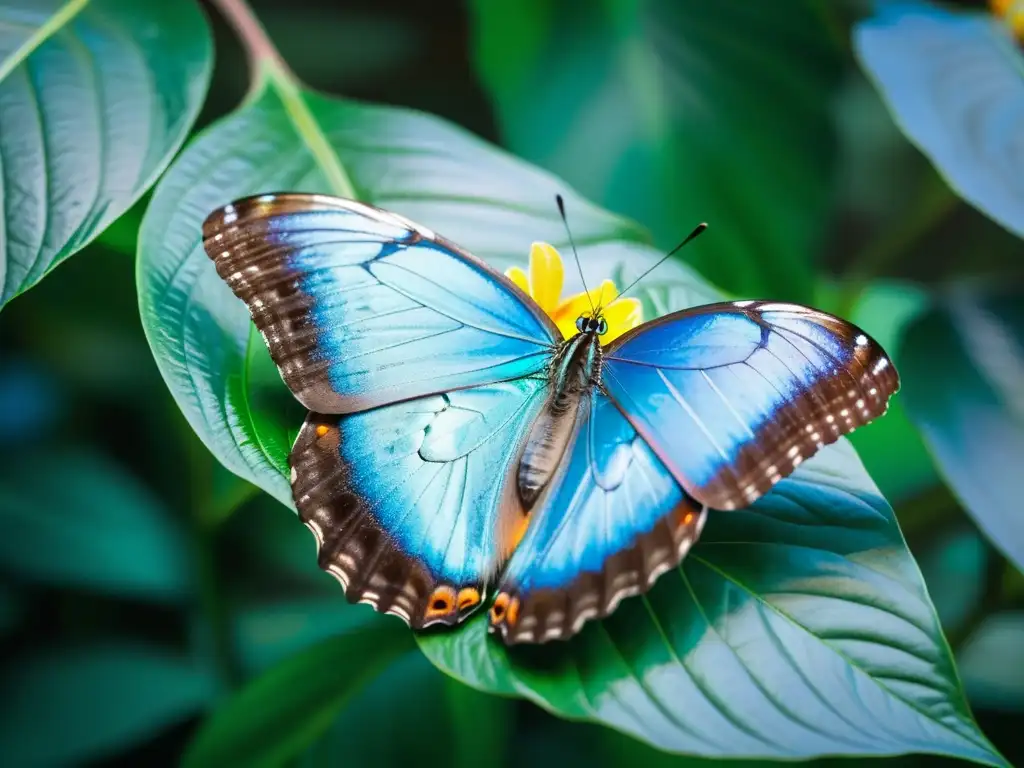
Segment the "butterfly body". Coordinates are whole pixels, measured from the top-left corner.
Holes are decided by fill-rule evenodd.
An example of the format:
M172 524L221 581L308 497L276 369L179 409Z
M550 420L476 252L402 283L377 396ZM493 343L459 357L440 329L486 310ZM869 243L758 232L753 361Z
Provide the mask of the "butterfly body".
M509 644L571 637L590 619L606 616L627 596L646 591L663 572L677 565L699 536L709 507L726 510L750 505L816 450L883 413L899 379L882 349L855 326L807 307L773 302L724 302L677 312L633 328L606 343L612 309L579 311L574 335L564 330L515 282L431 231L402 217L358 202L318 195L276 194L244 199L212 213L204 225L204 245L224 281L245 301L288 387L310 412L290 452L292 491L300 517L317 539L319 564L340 581L348 598L400 617L414 628L457 624L486 604L492 592L488 628Z
M580 410L593 388L600 386L601 345L597 332L587 331L576 335L562 343L552 357L547 373L550 395L544 409L535 422L526 441L518 472L518 488L524 511L528 513L545 487L549 484L562 459L580 415Z

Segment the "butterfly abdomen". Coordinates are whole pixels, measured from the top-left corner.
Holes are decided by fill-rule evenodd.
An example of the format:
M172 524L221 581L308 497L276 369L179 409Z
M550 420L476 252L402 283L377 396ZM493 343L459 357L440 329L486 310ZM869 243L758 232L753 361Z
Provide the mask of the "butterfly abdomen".
M530 432L520 463L518 474L518 490L524 509L528 512L551 481L562 460L579 418L581 405L585 405L591 389L600 382L601 348L596 333L581 333L566 341L554 356L549 370L551 394L545 407Z

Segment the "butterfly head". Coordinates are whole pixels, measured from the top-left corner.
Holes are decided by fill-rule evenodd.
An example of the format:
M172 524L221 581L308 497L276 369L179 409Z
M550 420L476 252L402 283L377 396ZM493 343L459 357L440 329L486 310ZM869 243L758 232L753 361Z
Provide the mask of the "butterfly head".
M595 334L602 336L608 334L609 326L607 321L599 312L594 316L580 315L577 319L575 325L578 332Z

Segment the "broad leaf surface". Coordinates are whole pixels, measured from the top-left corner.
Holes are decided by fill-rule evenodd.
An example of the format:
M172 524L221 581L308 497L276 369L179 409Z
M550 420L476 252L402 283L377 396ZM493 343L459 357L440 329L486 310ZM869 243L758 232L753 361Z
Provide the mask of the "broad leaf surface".
M1021 513L1020 457L1024 455L1024 310L1024 299L1019 288L1010 288L983 298L960 295L910 325L902 349L905 405L908 413L921 432L947 482L988 537L1019 569L1024 570L1024 517Z
M198 713L213 700L215 684L212 678L190 661L163 649L117 639L82 645L64 645L35 650L16 658L7 658L0 672L4 703L0 716L0 750L7 766L70 765L106 757L148 739Z
M854 46L863 68L874 82L903 132L929 159L954 190L975 207L1019 236L1024 237L1024 159L1019 139L1024 132L1024 54L1013 39L1009 27L990 14L944 9L930 3L914 0L877 2L877 14L858 25L853 36Z
M608 621L588 626L574 641L535 652L508 651L485 638L485 620L477 619L455 637L421 636L421 648L440 666L475 687L526 696L564 717L599 720L669 751L729 757L766 756L791 758L827 754L889 755L905 752L941 752L983 762L999 760L972 723L930 601L889 508L861 469L848 443L827 449L747 511L712 513L699 544L679 568L662 577L648 596L626 601Z
M186 137L203 101L212 63L211 36L202 13L193 0L162 0L153 3L130 0L17 0L0 4L0 306L38 282L47 271L86 245L125 210L154 182Z
M931 604L889 509L845 443L810 465L752 512L715 515L708 536L684 570L664 576L649 600L628 600L608 624L592 626L574 645L545 647L534 655L510 656L485 636L479 618L458 631L420 636L421 647L438 667L482 690L527 697L566 717L589 720L622 729L662 749L710 755L805 756L836 753L940 752L997 764L1001 761L972 722ZM197 138L158 187L142 228L138 272L143 321L161 372L193 428L223 464L291 506L285 455L302 417L274 371L242 305L218 277L200 245L200 224L210 210L242 195L285 189L352 194L420 221L501 267L524 262L533 239L564 245L564 231L551 199L562 190L589 279L638 272L660 255L636 228L586 203L555 180L439 120L412 112L361 105L298 90L270 74L247 105ZM648 316L712 300L717 294L678 262L669 262L642 292Z
M476 66L494 104L503 143L519 155L560 175L593 199L650 227L660 247L671 248L699 221L708 221L712 235L701 246L682 253L682 257L721 287L748 298L811 299L812 264L827 222L837 139L827 107L841 68L841 51L810 2L764 3L745 0L612 0L594 4L476 0L471 3Z

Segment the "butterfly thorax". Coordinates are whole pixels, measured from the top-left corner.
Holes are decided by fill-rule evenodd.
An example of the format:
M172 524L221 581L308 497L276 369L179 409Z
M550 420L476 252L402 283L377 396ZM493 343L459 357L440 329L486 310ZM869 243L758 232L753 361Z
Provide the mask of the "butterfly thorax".
M587 331L576 335L562 343L552 360L548 370L551 393L543 410L532 428L521 458L518 471L518 488L524 511L528 512L550 482L562 460L582 407L588 403L590 391L601 383L602 350L597 331Z

